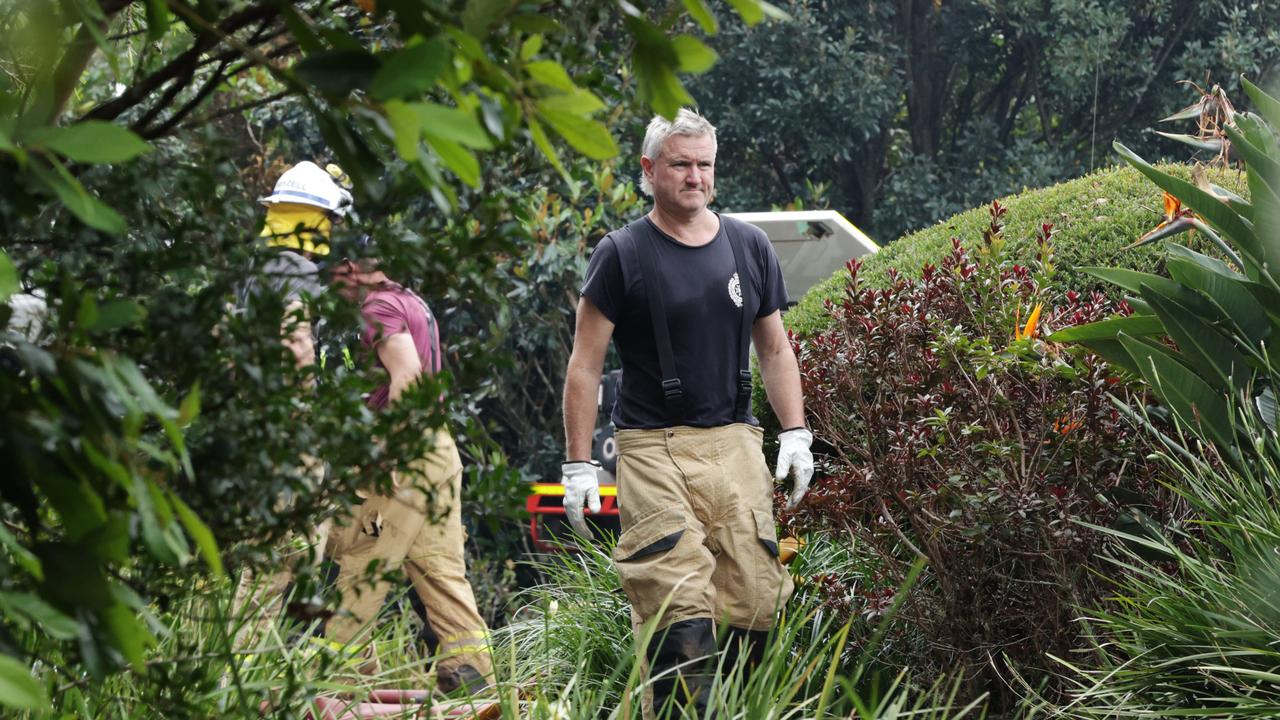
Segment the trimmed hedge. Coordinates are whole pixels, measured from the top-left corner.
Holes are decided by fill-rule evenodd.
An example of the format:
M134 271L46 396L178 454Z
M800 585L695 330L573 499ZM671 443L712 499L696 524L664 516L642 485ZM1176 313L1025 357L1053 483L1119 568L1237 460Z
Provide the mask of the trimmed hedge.
M1163 273L1163 253L1158 246L1124 249L1160 222L1163 212L1163 194L1153 183L1128 166L1100 170L1072 181L999 199L1008 209L1005 233L1013 257L1033 258L1036 231L1042 223L1053 223L1055 258L1059 288L1082 291L1099 289L1114 295L1117 289L1075 269L1081 266L1107 266ZM950 248L951 237L959 237L967 248L977 244L989 222L988 206L982 206L956 215L936 225L902 237L867 259L859 277L870 286L884 286L890 267L908 276L917 276L924 264L938 262ZM830 317L824 308L825 299L840 300L848 274L843 268L811 289L784 317L786 326L800 336L810 335L828 326ZM1210 171L1210 181L1247 197L1243 175L1232 171ZM1188 179L1192 173L1190 165L1161 165L1164 170ZM1217 254L1192 240L1192 246L1211 254ZM1186 243L1191 239L1186 234L1178 236L1175 242Z

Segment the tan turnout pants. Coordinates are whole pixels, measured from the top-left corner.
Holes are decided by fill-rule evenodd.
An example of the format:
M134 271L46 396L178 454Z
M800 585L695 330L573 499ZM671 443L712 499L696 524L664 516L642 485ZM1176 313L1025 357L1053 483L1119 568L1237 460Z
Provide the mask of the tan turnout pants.
M331 527L331 520L326 519L306 534L295 534L287 537L278 550L280 557L279 563L269 571L257 573L248 568L242 569L235 592L232 609L232 623L248 620L234 628L235 638L234 645L237 650L244 650L250 642L260 637L267 626L279 616L286 600L285 593L293 579L296 564L304 560L318 565L324 555ZM325 475L324 463L308 454L302 458L303 466L316 488L323 482ZM286 509L291 503L285 499L277 503L277 510Z
M636 629L658 613L666 602L658 628L688 619L705 618L747 630L768 630L793 589L791 577L777 560L778 546L772 506L773 480L762 453L762 429L742 423L714 428L675 427L662 430L618 430L618 499L622 533L613 555L625 592L630 600Z
M366 581L366 572L371 563L377 562L379 574L402 567L428 610L429 621L440 642L437 669L451 669L466 664L491 681L491 661L488 646L488 629L477 609L472 588L466 577L464 550L465 535L461 519L461 461L454 441L448 430L434 431L433 452L413 462L399 478L394 496L374 495L353 509L353 520L347 528L335 529L334 555L341 568L337 582L345 612L331 619L326 630L327 639L347 644L376 619L392 584L385 580Z

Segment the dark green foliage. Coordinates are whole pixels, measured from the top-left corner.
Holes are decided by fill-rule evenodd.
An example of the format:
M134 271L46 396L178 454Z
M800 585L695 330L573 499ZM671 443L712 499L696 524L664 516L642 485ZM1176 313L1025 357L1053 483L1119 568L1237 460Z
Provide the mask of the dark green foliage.
M550 4L536 9L492 2L449 7L419 0L384 0L372 16L350 2L143 2L139 0L79 0L73 3L23 3L0 12L0 222L4 230L0 289L44 290L56 320L40 342L50 355L21 343L0 384L6 478L0 515L8 542L0 555L0 590L16 610L0 615L0 654L40 662L42 683L87 683L128 664L143 672L153 643L144 621L150 604L190 590L196 549L216 568L219 548L231 565L269 563L280 540L352 502L354 488L388 482L392 470L422 453L424 429L449 421L471 461L475 490L499 508L518 507L519 479L473 415L500 354L520 351L484 337L491 325L460 318L468 303L498 314L510 288L507 261L538 248L521 222L530 188L548 184L548 161L570 183L578 164L564 161L548 134L594 159L615 153L600 94L626 105L637 95L616 73L618 57L630 56L632 72L653 79L637 98L670 115L685 92L677 72L705 70L708 57L698 41L673 41L665 31L682 16L665 14L657 24L638 11L621 29L608 2ZM293 324L279 295L237 296L268 253L254 241L262 210L253 202L284 167L301 159L338 160L354 182L360 217L336 233L339 242L367 232L389 275L423 292L452 331L446 373L419 383L389 412L372 414L361 397L385 378L345 335L356 325L354 307L330 295L307 303L328 352L324 366L299 371L281 344L281 328ZM275 117L287 135L260 136L252 118ZM203 654L202 638L177 638L178 653ZM414 70L416 82L394 82L383 69ZM25 600L34 591L74 623ZM33 553L49 569L43 581L27 560ZM338 361L344 346L357 351L351 369ZM763 12L755 0L743 0L742 15ZM313 472L316 457L328 465L323 479ZM284 109L254 110L285 97Z
M1280 5L1180 2L1100 3L1093 0L946 1L792 0L782 5L794 18L793 23L727 28L710 41L721 57L715 68L690 83L702 109L721 129L721 174L720 201L734 210L761 210L806 196L806 182L829 188L824 200L882 243L992 199L1076 177L1110 164L1110 140L1122 136L1148 157L1183 158L1184 146L1145 132L1171 111L1193 102L1196 93L1176 82L1220 83L1235 97L1241 72L1271 84L1280 49L1269 32L1280 22Z
M1097 264L1160 273L1165 261L1156 248L1125 249L1162 220L1163 206L1161 193L1135 170L1121 166L1047 188L1032 190L998 200L1008 211L1009 254L1018 262L1029 262L1034 251L1035 230L1046 221L1054 225L1057 286L1082 292L1100 289L1119 295L1105 283L1078 268ZM970 248L989 221L986 207L978 207L950 218L930 228L899 238L865 260L861 275L867 287L885 287L890 268L914 277L926 263L936 263L950 251L950 239L957 236ZM829 323L823 303L842 297L846 273L842 270L811 289L785 317L788 328L801 336L818 332ZM1211 181L1245 195L1243 179L1233 171L1210 171ZM1190 178L1190 166L1172 165L1160 167L1182 178ZM1195 246L1207 250L1207 242L1198 238Z

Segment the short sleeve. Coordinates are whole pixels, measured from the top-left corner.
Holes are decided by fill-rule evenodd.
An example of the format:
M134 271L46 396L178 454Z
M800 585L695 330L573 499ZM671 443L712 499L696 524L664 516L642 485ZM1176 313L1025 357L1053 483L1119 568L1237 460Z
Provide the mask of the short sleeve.
M365 321L364 340L366 344L372 347L383 339L401 333L409 332L408 318L402 307L391 299L386 297L371 297L363 304L361 312Z
M761 276L762 280L761 297L757 318L765 317L777 311L786 307L788 300L785 284L777 255L764 233L755 227L754 236L758 254L761 260Z
M617 324L625 291L621 262L616 241L612 235L607 235L597 246L591 256L585 278L580 291L610 322Z

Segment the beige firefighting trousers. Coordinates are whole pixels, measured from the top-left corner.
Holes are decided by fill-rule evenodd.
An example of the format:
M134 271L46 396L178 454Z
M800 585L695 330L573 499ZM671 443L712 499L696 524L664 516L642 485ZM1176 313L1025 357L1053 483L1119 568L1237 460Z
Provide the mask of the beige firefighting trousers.
M618 499L622 532L613 556L632 609L632 619L637 629L666 606L656 627L660 629L683 620L706 618L748 630L769 630L777 612L793 591L792 579L777 559L778 545L772 509L773 479L762 452L763 430L745 423L712 428L675 427L660 430L618 430Z
M433 451L410 464L409 470L397 478L395 496L372 495L354 509L352 523L333 530L334 556L341 568L337 583L345 612L332 617L326 629L326 638L343 644L352 641L377 615L392 584L385 580L367 581L366 570L376 561L379 574L403 567L427 609L431 627L440 642L436 669L452 669L466 664L491 681L491 662L488 646L488 629L477 609L472 588L466 577L464 550L465 533L461 519L461 461L454 440L447 430L434 431Z
M256 573L246 568L241 572L233 600L232 618L236 649L243 649L260 637L267 626L279 616L286 598L285 594L294 578L295 566L302 561L318 565L325 552L332 521L324 520L307 534L292 534L277 548L280 559L275 568L266 572ZM303 467L315 487L319 487L325 476L324 462L305 454L302 458ZM278 510L285 510L291 503L282 499L276 506Z

